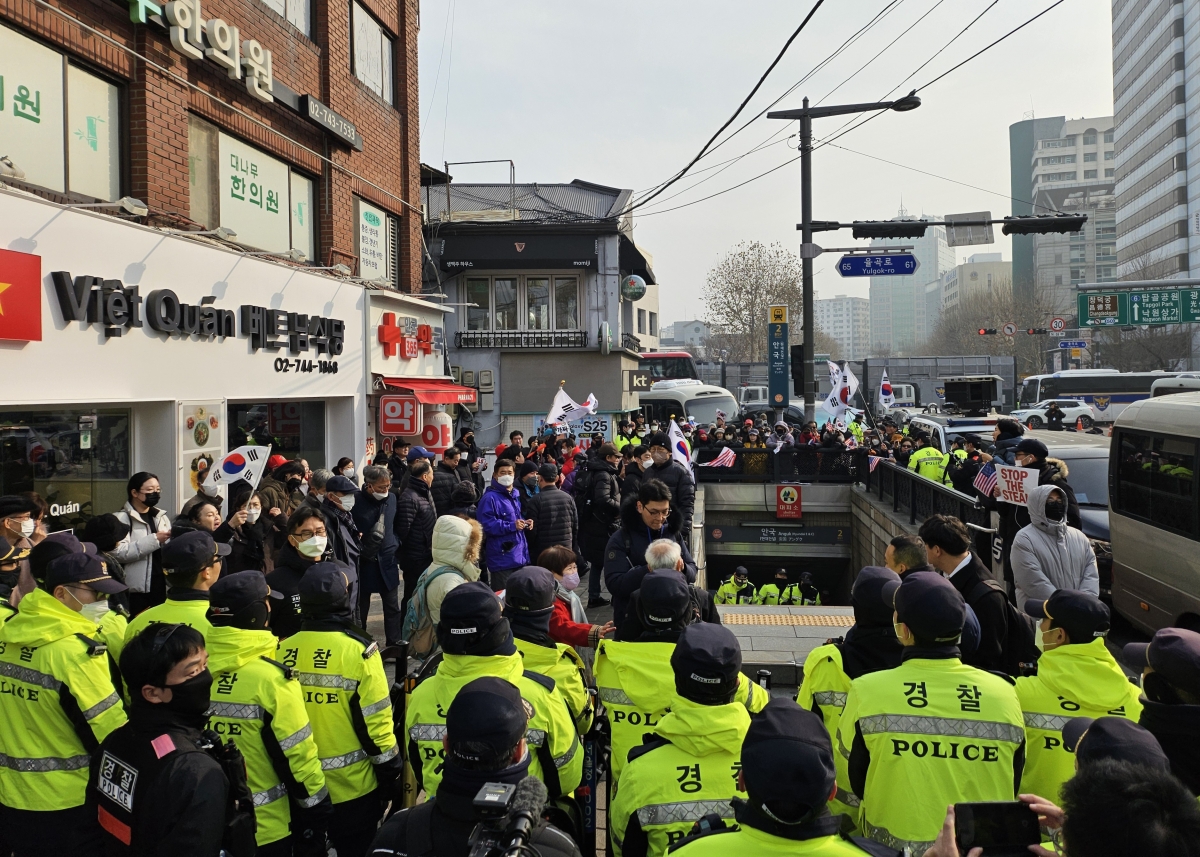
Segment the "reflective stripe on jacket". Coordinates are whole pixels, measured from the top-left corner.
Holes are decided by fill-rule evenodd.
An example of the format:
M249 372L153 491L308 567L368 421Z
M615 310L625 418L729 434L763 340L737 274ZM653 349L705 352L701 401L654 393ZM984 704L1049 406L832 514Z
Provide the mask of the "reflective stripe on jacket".
M0 804L12 809L43 811L61 810L84 805L91 753L107 735L127 721L111 678L104 646L97 641L97 626L40 589L28 593L21 601L20 611L0 628Z
M742 585L738 584L731 578L721 584L716 593L713 603L720 604L754 604L756 597L756 588L748 582Z
M254 797L257 845L262 846L283 839L290 834L291 811L288 796L301 808L310 809L329 797L300 683L288 677L283 666L264 659L275 657L277 641L271 631L252 631L229 627L213 627L206 641L213 680L208 727L225 739L233 739L245 758L249 785Z
M277 658L292 669L301 688L320 762L332 802L337 804L366 795L380 787L373 766L387 763L398 755L399 749L394 732L388 682L377 646L373 642L367 647L359 640L338 630L302 630L281 642Z
M844 671L840 648L833 644L826 644L813 650L806 659L803 670L803 681L797 692L796 701L800 706L820 715L835 747L838 728L851 684L851 680ZM848 759L843 754L834 752L834 761L839 783L835 797L830 802L830 813L848 815L858 827L860 799L852 790L843 786L848 780L847 765Z
M1025 738L1024 723L1015 689L1005 679L962 664L958 658L912 658L895 668L864 675L852 681L834 749L847 759L848 781L839 781L838 786L858 793L861 800L860 827L864 835L898 851L908 847L918 857L931 846L943 824L947 805L958 802L1013 801L1023 762ZM866 768L861 790L852 787L862 766Z

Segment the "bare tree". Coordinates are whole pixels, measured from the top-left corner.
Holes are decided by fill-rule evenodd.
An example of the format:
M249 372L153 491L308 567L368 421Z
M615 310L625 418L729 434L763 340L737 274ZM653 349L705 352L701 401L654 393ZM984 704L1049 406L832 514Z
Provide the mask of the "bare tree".
M705 304L704 320L713 332L707 342L713 349L726 349L729 362L765 362L767 358L767 341L768 307L775 305L788 305L792 342L798 342L801 337L802 301L802 271L800 259L777 243L765 245L760 242L742 242L728 253L708 273L702 297Z

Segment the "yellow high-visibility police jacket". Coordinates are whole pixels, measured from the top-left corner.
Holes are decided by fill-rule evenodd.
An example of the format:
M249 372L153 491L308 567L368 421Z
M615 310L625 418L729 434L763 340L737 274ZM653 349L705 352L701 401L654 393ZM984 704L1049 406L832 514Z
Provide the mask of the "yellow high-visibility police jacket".
M0 627L0 805L17 810L55 811L84 805L91 754L108 734L126 722L125 713L111 679L105 647L97 638L97 625L38 588L23 597L19 612Z
M820 832L802 839L793 839L777 836L744 823L737 827L685 838L670 850L671 855L681 854L685 857L726 857L748 855L755 857L861 857L870 853L838 832L838 820L835 816L816 820L813 825L820 825ZM736 814L738 800L733 801Z
M130 640L152 623L184 624L197 630L207 639L211 626L207 614L210 604L208 591L188 589L172 589L168 591L167 600L138 614L129 621L126 633L126 641Z
M275 661L277 640L270 631L247 630L231 627L212 627L205 640L213 679L208 727L225 739L233 739L245 758L249 786L254 795L257 845L262 846L288 837L291 818L288 780L294 782L292 798L301 808L311 809L329 796L301 687L286 667Z
M574 721L577 733L581 738L591 729L594 714L592 698L585 683L586 668L582 659L572 647L561 643L555 644L553 648L518 639L514 641L522 658L525 669L553 679L557 689L561 693Z
M795 699L800 706L821 716L835 748L839 724L851 685L851 680L844 671L840 648L833 644L827 644L818 647L809 653L804 664L802 682ZM858 827L860 801L858 796L842 785L848 781L847 757L835 751L834 760L838 781L836 796L830 801L830 811L835 814L848 815Z
M939 482L943 479L947 457L932 446L926 446L913 452L908 463L908 469L912 470L920 476Z
M600 640L593 668L597 686L597 696L607 711L610 730L610 776L613 783L618 782L630 752L641 744L643 735L653 729L677 699L673 670L670 661L676 643ZM770 693L740 674L735 699L751 713L761 712L769 700Z
M743 585L738 585L732 577L721 584L714 597L714 604L754 604L756 597L756 588L748 581Z
M759 588L755 603L762 605L801 606L807 603L820 604L819 595L815 602L806 602L799 583L794 582L787 584L781 591L777 584L769 583Z
M734 819L730 799L735 794L740 766L740 749L751 719L743 704L737 702L713 706L704 705L676 696L671 711L665 714L642 745L633 750L616 789L607 815L615 857L662 857L671 845L690 833L694 823L709 814L716 814L730 822Z
M895 668L864 675L852 681L838 729L835 751L845 756L848 780L837 785L860 795L860 828L864 835L893 849L909 848L919 857L931 846L943 824L947 806L957 802L1014 801L1024 760L1025 736L1022 713L1015 688L1003 678L962 664L958 657L909 657Z
M1137 722L1142 710L1139 686L1130 683L1108 650L1103 639L1095 639L1087 643L1062 645L1044 652L1039 658L1037 675L1016 679L1016 689L1023 713L1028 742L1020 792L1037 794L1057 803L1061 786L1075 774L1075 756L1063 746L1061 730L1074 717L1122 716Z
M441 779L446 713L458 691L469 682L482 676L497 676L516 686L533 710L526 736L531 758L529 773L545 782L551 799L570 793L581 783L584 756L570 711L554 680L525 669L520 652L509 655L477 656L445 654L435 674L420 683L411 694L406 709L406 731L409 741L409 759L418 783L428 796L434 794Z
M629 437L624 436L618 432L614 436L613 443L619 453L626 445L641 446L641 438L636 435Z
M373 767L389 762L399 754L399 747L393 729L393 715L387 678L377 644L362 632L331 621L305 620L299 631L280 643L276 658L292 670L302 690L321 767L332 802L337 804L372 793L380 786Z

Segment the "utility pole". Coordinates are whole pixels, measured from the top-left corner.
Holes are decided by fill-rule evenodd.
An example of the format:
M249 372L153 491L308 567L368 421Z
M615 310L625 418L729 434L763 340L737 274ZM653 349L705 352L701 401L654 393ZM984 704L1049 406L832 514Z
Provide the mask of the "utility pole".
M810 254L802 254L802 305L803 331L802 352L803 356L802 379L805 419L806 423L814 421L816 392L813 361L815 353L814 293L814 261ZM812 122L809 110L809 99L805 96L800 121L802 243L807 246L813 242L812 217L812 185L811 166L812 144Z

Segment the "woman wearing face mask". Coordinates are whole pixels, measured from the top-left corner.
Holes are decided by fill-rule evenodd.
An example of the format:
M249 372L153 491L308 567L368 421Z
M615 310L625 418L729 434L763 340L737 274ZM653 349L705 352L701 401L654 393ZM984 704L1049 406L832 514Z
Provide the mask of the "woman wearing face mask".
M211 501L220 504L223 499L225 492L224 486L208 482L213 471L211 467L199 472L199 487L196 494L187 500L181 508L179 513L179 517L187 517L195 505L203 501Z
M333 469L334 475L341 475L357 483L356 477L357 473L353 460L347 457L343 457L338 460L337 464Z
M227 540L232 552L225 560L221 575L247 570L256 570L267 573L270 559L266 548L275 523L265 509L262 495L252 490L246 482L239 482L231 491L230 507L234 509L218 532L227 528L230 534ZM286 521L280 520L280 525L286 529ZM223 541L215 533L215 541Z
M287 536L275 559L274 569L265 576L270 589L283 593L283 600L275 604L270 627L281 640L300 630L299 583L305 571L318 561L333 561L333 553L329 543L326 519L320 511L306 505L299 508L287 522Z
M646 473L654 463L652 456L647 445L643 444L635 450L634 458L625 469L620 488L623 503L630 497L637 495Z
M595 648L600 638L612 632L616 628L611 621L603 625L589 623L581 601L576 592L580 582L576 556L570 549L560 546L553 546L542 551L537 560L538 565L551 571L555 579L555 599L550 622L549 636L555 642L573 646L578 650L582 648ZM592 658L584 657L590 664Z
M161 489L158 477L154 473L140 472L133 475L127 483L127 501L123 509L115 513L117 518L130 529L127 541L117 546L113 553L125 567L131 613L135 614L165 601L166 583L162 570L160 547L170 538L171 522L166 512L158 508L161 497Z

